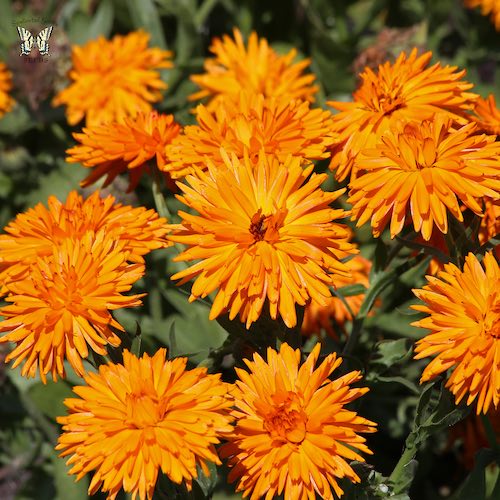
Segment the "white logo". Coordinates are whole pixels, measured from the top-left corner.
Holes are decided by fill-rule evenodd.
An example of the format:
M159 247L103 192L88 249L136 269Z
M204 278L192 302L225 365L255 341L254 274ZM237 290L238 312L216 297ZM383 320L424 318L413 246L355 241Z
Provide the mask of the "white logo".
M48 55L49 50L49 46L48 41L53 29L52 25L42 29L35 39L30 31L22 27L17 27L18 32L21 40L21 52L20 56L25 55L29 55L33 47L34 43L38 46L39 52L42 56Z

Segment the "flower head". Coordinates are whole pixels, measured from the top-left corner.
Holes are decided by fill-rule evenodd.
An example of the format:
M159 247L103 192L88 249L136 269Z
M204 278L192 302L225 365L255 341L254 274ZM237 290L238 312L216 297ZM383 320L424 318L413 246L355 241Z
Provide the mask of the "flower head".
M500 135L500 111L497 107L494 95L490 94L486 99L478 98L474 110L475 114L471 118L477 123L480 130L491 134Z
M496 200L493 200L485 198L484 201L485 206L483 218L482 218L478 236L479 242L482 245L488 242L492 238L498 237L500 233L500 198ZM494 251L498 259L500 259L500 245L496 245Z
M413 325L431 330L429 334L417 342L415 350L417 359L436 355L423 372L420 383L430 380L452 368L446 385L454 395L457 405L465 396L468 406L477 401L477 414L487 412L492 404L496 409L500 401L500 367L499 363L500 349L500 272L499 265L492 254L488 253L484 256L483 266L474 255L470 254L466 257L463 271L451 263L445 264L444 269L437 277L427 276L428 284L421 289L414 290L415 295L426 304L411 306L417 310L429 315Z
M168 171L169 167L165 148L179 133L180 127L174 120L173 115L158 114L155 110L145 113L138 113L135 118L125 118L122 123L115 122L104 125L93 125L83 129L83 133L73 133L74 138L81 144L67 150L69 164L78 162L93 170L81 184L84 187L96 182L102 176L107 176L104 187L110 184L117 175L128 170L130 174L130 181L129 192L135 188L142 174L149 169L148 162L154 158L159 169Z
M200 260L196 264L174 275L171 279L181 279L180 285L197 276L192 288L190 301L203 297L218 289L210 314L211 319L228 310L231 320L238 314L248 327L259 318L267 297L270 315L274 320L279 313L288 327L296 325L295 304L304 305L311 298L324 304L331 295L329 287L334 284L331 273L347 275L349 270L337 259L336 252L352 250L347 227L337 224L334 220L345 215L344 211L333 209L328 205L344 191L324 192L319 187L327 176L314 174L307 181L313 166L302 169L299 159L290 159L283 165L276 159L262 155L255 167L246 157L242 162L233 156L232 160L225 158L225 168L209 165L209 170L186 178L190 185L178 184L183 193L178 199L199 213L195 215L180 211L182 222L168 239L189 246L175 260Z
M500 189L499 168L500 158L500 143L495 141L495 136L475 135L476 126L473 122L453 130L451 118L438 113L433 119L421 122L399 123L395 129L386 132L376 148L367 150L357 159L357 168L362 174L350 183L351 188L349 201L352 205L353 220L360 226L370 219L374 235L378 237L390 220L391 237L401 233L409 210L416 231L421 232L425 241L430 239L434 225L443 233L447 233L448 228L447 211L462 222L463 216L456 198L478 215L482 215L482 208L476 199L485 196L498 199Z
M259 39L255 32L251 33L246 48L241 34L238 29L233 29L234 40L228 35L213 40L210 50L215 56L206 60L204 67L207 73L191 76L192 80L202 89L189 97L193 100L210 97L209 109L214 110L224 99L237 97L241 90L248 90L254 93L260 93L266 96L282 96L292 99L300 99L312 102L319 87L311 85L315 78L313 74L303 74L304 69L309 65L310 61L306 59L296 63L292 63L297 53L293 48L287 55L279 55L268 44L267 40L263 38Z
M106 231L110 238L122 241L130 262L144 263L143 256L151 251L169 245L164 238L168 230L165 219L159 218L155 210L147 210L143 207L134 208L116 203L112 195L102 199L97 191L85 200L75 191L71 191L64 204L52 195L48 199L48 209L41 203L21 214L4 228L6 234L0 235L0 285L5 285L10 281L26 275L30 264L38 257L52 255L53 247L67 238L80 239L88 232Z
M304 363L300 366L301 353L282 343L279 353L268 347L266 363L259 354L254 354L253 361L245 360L250 372L240 369L236 369L239 378L233 391L235 428L219 452L222 458L229 457L230 481L239 480L237 490L254 500L264 497L270 499L282 494L285 500L304 500L315 498L317 494L326 500L333 500L332 488L336 496L341 496L343 492L336 480L345 477L356 483L361 480L347 462L352 460L365 461L358 451L372 454L365 444L365 439L358 434L375 432L375 424L344 407L367 392L368 388L351 388L350 385L361 379L360 371L354 371L334 380L328 380L329 375L343 362L335 353L327 356L319 367L315 368L321 346L317 344Z
M413 120L420 121L431 118L437 112L442 111L462 125L468 122L464 112L473 108L477 95L467 92L473 85L461 80L466 70L456 71L456 67L442 66L439 62L427 68L432 55L431 51L417 57L417 50L413 49L409 56L403 51L394 63L387 62L379 66L377 74L367 67L361 75L362 83L353 95L354 102L338 102L334 101L327 103L341 112L334 116L334 124L333 131L337 136L330 165L331 170L336 170L336 177L343 181L351 172L356 177L356 168L354 162L358 154L367 148L375 147L382 135L400 120Z
M500 2L497 0L465 0L465 6L472 9L472 8L481 7L481 13L483 16L490 15L491 20L495 26L496 30L500 32Z
M160 90L165 89L167 85L161 81L158 69L173 67L168 59L172 53L156 48L148 48L149 34L141 31L137 31L124 36L116 34L110 42L101 36L96 40L91 40L84 45L73 47L72 58L73 65L68 77L72 82L69 86L57 94L53 101L53 106L66 105L68 124L75 125L85 117L87 127L103 123L120 122L127 116L135 117L139 112L149 112L152 108L151 103L159 101L161 97Z
M4 63L0 62L0 117L4 115L7 112L11 110L14 103L14 101L9 94L11 90L12 86L12 77L11 73L7 68L7 67Z
M264 150L266 154L275 156L282 162L290 155L310 160L329 157L326 149L333 140L330 134L331 122L331 113L320 109L311 109L308 102L291 100L287 97L265 97L261 94L242 92L233 100L222 100L217 108L212 111L201 104L196 109L198 125L186 126L183 134L176 138L167 149L167 155L171 162L171 167L177 177L184 175L195 168L206 169L207 159L218 165L223 163L220 148L242 159L246 154L254 162L258 160L260 150Z
M0 342L15 342L17 347L7 356L6 361L15 360L13 367L18 366L23 360L22 376L35 377L38 368L42 380L46 382L46 375L50 372L54 381L65 376L63 360L67 359L77 374L81 376L85 373L81 359L89 357L89 348L98 354L106 355L106 345L119 346L120 338L113 332L113 328L123 331L122 327L111 315L111 310L141 305L140 295L123 296L123 292L129 291L134 283L143 275L144 265L127 263L128 255L124 248L125 243L110 238L104 231L95 234L88 233L80 240L68 238L53 246L49 255L37 258L30 266L27 276L6 284L9 294L5 300L10 304L0 309L0 315L5 318L0 324L0 332L10 332L0 338Z
M338 337L334 327L336 325L342 328L346 322L353 320L353 315L357 315L366 294L363 293L345 297L345 301L349 307L349 310L341 299L333 296L327 300L327 305L321 305L312 300L305 308L301 330L304 335L320 334L323 328L332 339ZM351 273L348 277L340 275L333 275L334 282L338 288L359 284L368 288L369 284L368 278L371 267L371 262L360 255L357 255L345 263Z
M70 414L57 420L64 428L57 445L62 457L72 455L66 463L72 466L70 472L80 478L90 471L95 471L89 489L90 496L100 489L108 494L108 499L113 500L121 488L142 500L152 498L159 470L176 483L185 483L190 491L193 478L197 477L197 464L208 475L207 461L221 464L213 445L219 443L219 435L231 431L229 409L231 402L226 385L220 381L220 374L208 375L205 368L186 369L187 358L166 359L166 349L160 349L151 357L145 354L139 359L126 350L123 354L123 364L100 365L98 373L88 373L85 377L86 385L73 388L78 397L64 400Z

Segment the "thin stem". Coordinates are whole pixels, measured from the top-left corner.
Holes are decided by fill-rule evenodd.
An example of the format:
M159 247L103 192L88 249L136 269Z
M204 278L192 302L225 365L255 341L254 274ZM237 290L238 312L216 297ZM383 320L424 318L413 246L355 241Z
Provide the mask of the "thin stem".
M411 465L413 460L416 455L417 449L414 445L409 447L406 447L403 453L390 476L389 477L389 481L393 484L397 485L394 489L393 493L397 494L404 491L404 482L400 481L400 477L405 475L406 471L404 470Z
M153 173L153 178L152 191L157 211L160 216L165 218L170 221L171 219L171 215L162 192L161 185L161 180L160 173L155 166L150 166Z

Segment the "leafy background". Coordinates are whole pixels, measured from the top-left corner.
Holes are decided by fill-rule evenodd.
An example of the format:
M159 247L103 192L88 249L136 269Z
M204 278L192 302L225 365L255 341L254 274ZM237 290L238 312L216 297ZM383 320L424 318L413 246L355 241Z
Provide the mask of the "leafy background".
M309 57L320 87L318 105L324 106L327 99L348 100L356 87L358 74L366 64L373 66L413 46L434 51L434 60L463 67L479 94L495 93L500 100L500 36L486 17L463 7L461 0L294 0L126 0L14 1L0 0L0 57L14 72L16 108L0 120L0 223L2 227L18 213L53 194L63 200L85 175L84 167L65 164L65 149L73 144L72 129L66 124L63 109L50 107L51 96L65 86L72 44L81 44L100 35L109 36L142 28L151 33L151 44L174 51L175 68L162 73L169 87L157 109L174 114L182 125L194 122L186 97L195 90L188 75L200 72L212 37L230 32L235 25L247 36L253 29L268 39L279 53L297 47L300 57ZM395 498L468 500L500 497L499 469L488 464L498 459L498 450L480 450L472 471L463 464L461 442L450 440L449 427L466 416L468 409L454 405L441 380L421 388L417 382L425 362L412 361L412 343L426 332L408 325L420 317L408 307L415 301L410 289L423 285L428 258L411 256L408 248L390 260L395 242L373 240L368 230L355 231L363 254L373 260L370 293L358 318L348 329L360 331L359 343L351 347L325 339L324 352L345 349L346 369L363 369L370 392L355 408L364 416L379 423L379 432L368 440L374 455L367 460L374 467L356 465L364 485L355 488L345 484L347 499ZM68 380L45 386L37 379L26 380L2 363L0 367L0 499L86 499L88 478L75 483L53 448L59 430L54 418L65 413L63 399L71 395L71 385L81 381L68 370ZM158 347L168 345L170 356L188 355L193 366L202 363L231 377L231 358L238 362L251 340L233 323L208 321L208 302L187 303L186 290L178 289L168 280L179 264L172 263L175 248L156 252L148 260L148 272L136 288L149 292L142 308L115 313L130 335L125 341L137 352L154 352ZM20 57L16 25L41 27L54 24L49 62L30 64ZM240 498L226 482L223 468L209 478L200 477L190 497L219 499ZM125 194L126 181L118 179L109 190L121 201L154 207L149 180L145 180L133 194ZM175 214L179 203L166 192L169 211ZM375 315L364 318L378 295L380 304ZM166 486L165 498L181 497L181 493ZM401 469L403 448L409 466ZM310 349L315 339L305 343L304 352ZM0 359L7 353L2 345Z

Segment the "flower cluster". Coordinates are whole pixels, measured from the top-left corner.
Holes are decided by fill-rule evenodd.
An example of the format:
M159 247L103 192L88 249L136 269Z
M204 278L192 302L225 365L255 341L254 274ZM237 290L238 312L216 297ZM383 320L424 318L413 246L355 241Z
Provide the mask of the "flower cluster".
M118 308L139 306L141 295L124 295L144 273L144 255L150 251L168 245L164 238L167 231L164 219L160 219L154 211L117 204L112 196L102 199L97 192L85 200L73 190L64 204L54 197L49 198L48 210L42 203L15 218L5 229L6 234L0 235L0 278L1 290L9 304L0 309L0 314L5 318L0 323L0 332L9 332L0 338L0 342L15 342L17 347L6 357L7 362L15 358L14 367L24 361L22 375L34 377L38 370L43 382L50 371L54 380L65 375L64 361L66 358L77 374L82 375L85 371L81 360L89 357L89 350L101 355L106 354L106 345L118 346L121 341L115 331L123 331L122 327L113 317L110 311Z
M72 134L77 144L67 150L67 161L91 170L81 185L85 188L103 179L104 188L125 172L130 176L128 192L136 189L144 173L153 176L153 196L162 215L172 206L181 207L170 223L151 209L123 205L97 191L85 198L72 190L64 203L54 196L19 215L0 234L0 295L7 303L0 308L0 344L15 344L5 358L26 377L65 378L68 364L83 381L65 401L69 414L56 419L63 427L56 447L78 479L92 472L89 494L104 492L112 500L123 490L142 500L152 499L162 474L177 488L191 490L199 474L210 475L209 464L221 465L224 458L237 491L255 500L280 496L287 500L329 499L343 496L343 481L362 482L351 462L372 453L362 434L376 432L376 424L348 408L369 390L358 386L362 372L345 370L338 378L329 379L343 361L334 351L320 358L324 333L338 341L338 326L350 337L344 352L354 359L351 347L363 331L363 322L386 281L380 278L399 256L396 244L387 257L382 234L418 251L444 255L450 262L433 263L425 285L412 291L420 302L411 306L423 316L411 325L430 331L415 343L415 359L434 357L422 371L421 384L450 371L446 385L458 404L475 405L476 414L497 413L500 401L500 245L488 252L500 230L500 115L493 94L484 99L471 91L474 86L463 79L466 70L431 62L432 52L420 54L416 48L361 74L352 102L329 101L336 113L314 107L315 76L305 71L310 60L295 61L295 49L282 56L253 31L246 44L239 29L213 40L203 73L190 78L199 89L189 100L205 99L192 110L196 123L182 127L172 116L152 109L166 87L158 70L171 67L170 52L149 45L149 35L141 31L94 40L73 49L69 85L55 96L53 105L64 105L70 126L85 120L85 128ZM252 338L252 353L240 356L230 351L236 366L231 377L201 365L192 368L187 357L167 358L167 349L148 345L141 357L122 345L125 329L115 317L115 310L140 306L145 293L130 293L145 272L147 253L172 246L165 257L180 264L169 278L189 288L189 303L204 298L210 305L209 319L228 326L228 338L220 353ZM0 62L0 116L12 107L10 74ZM359 228L366 224L376 261L358 255ZM159 180L163 177L178 194L165 203ZM496 15L494 3L466 0L468 6L482 5L483 13ZM300 334L321 336L320 344L308 339L302 352ZM462 230L455 241L452 227Z

